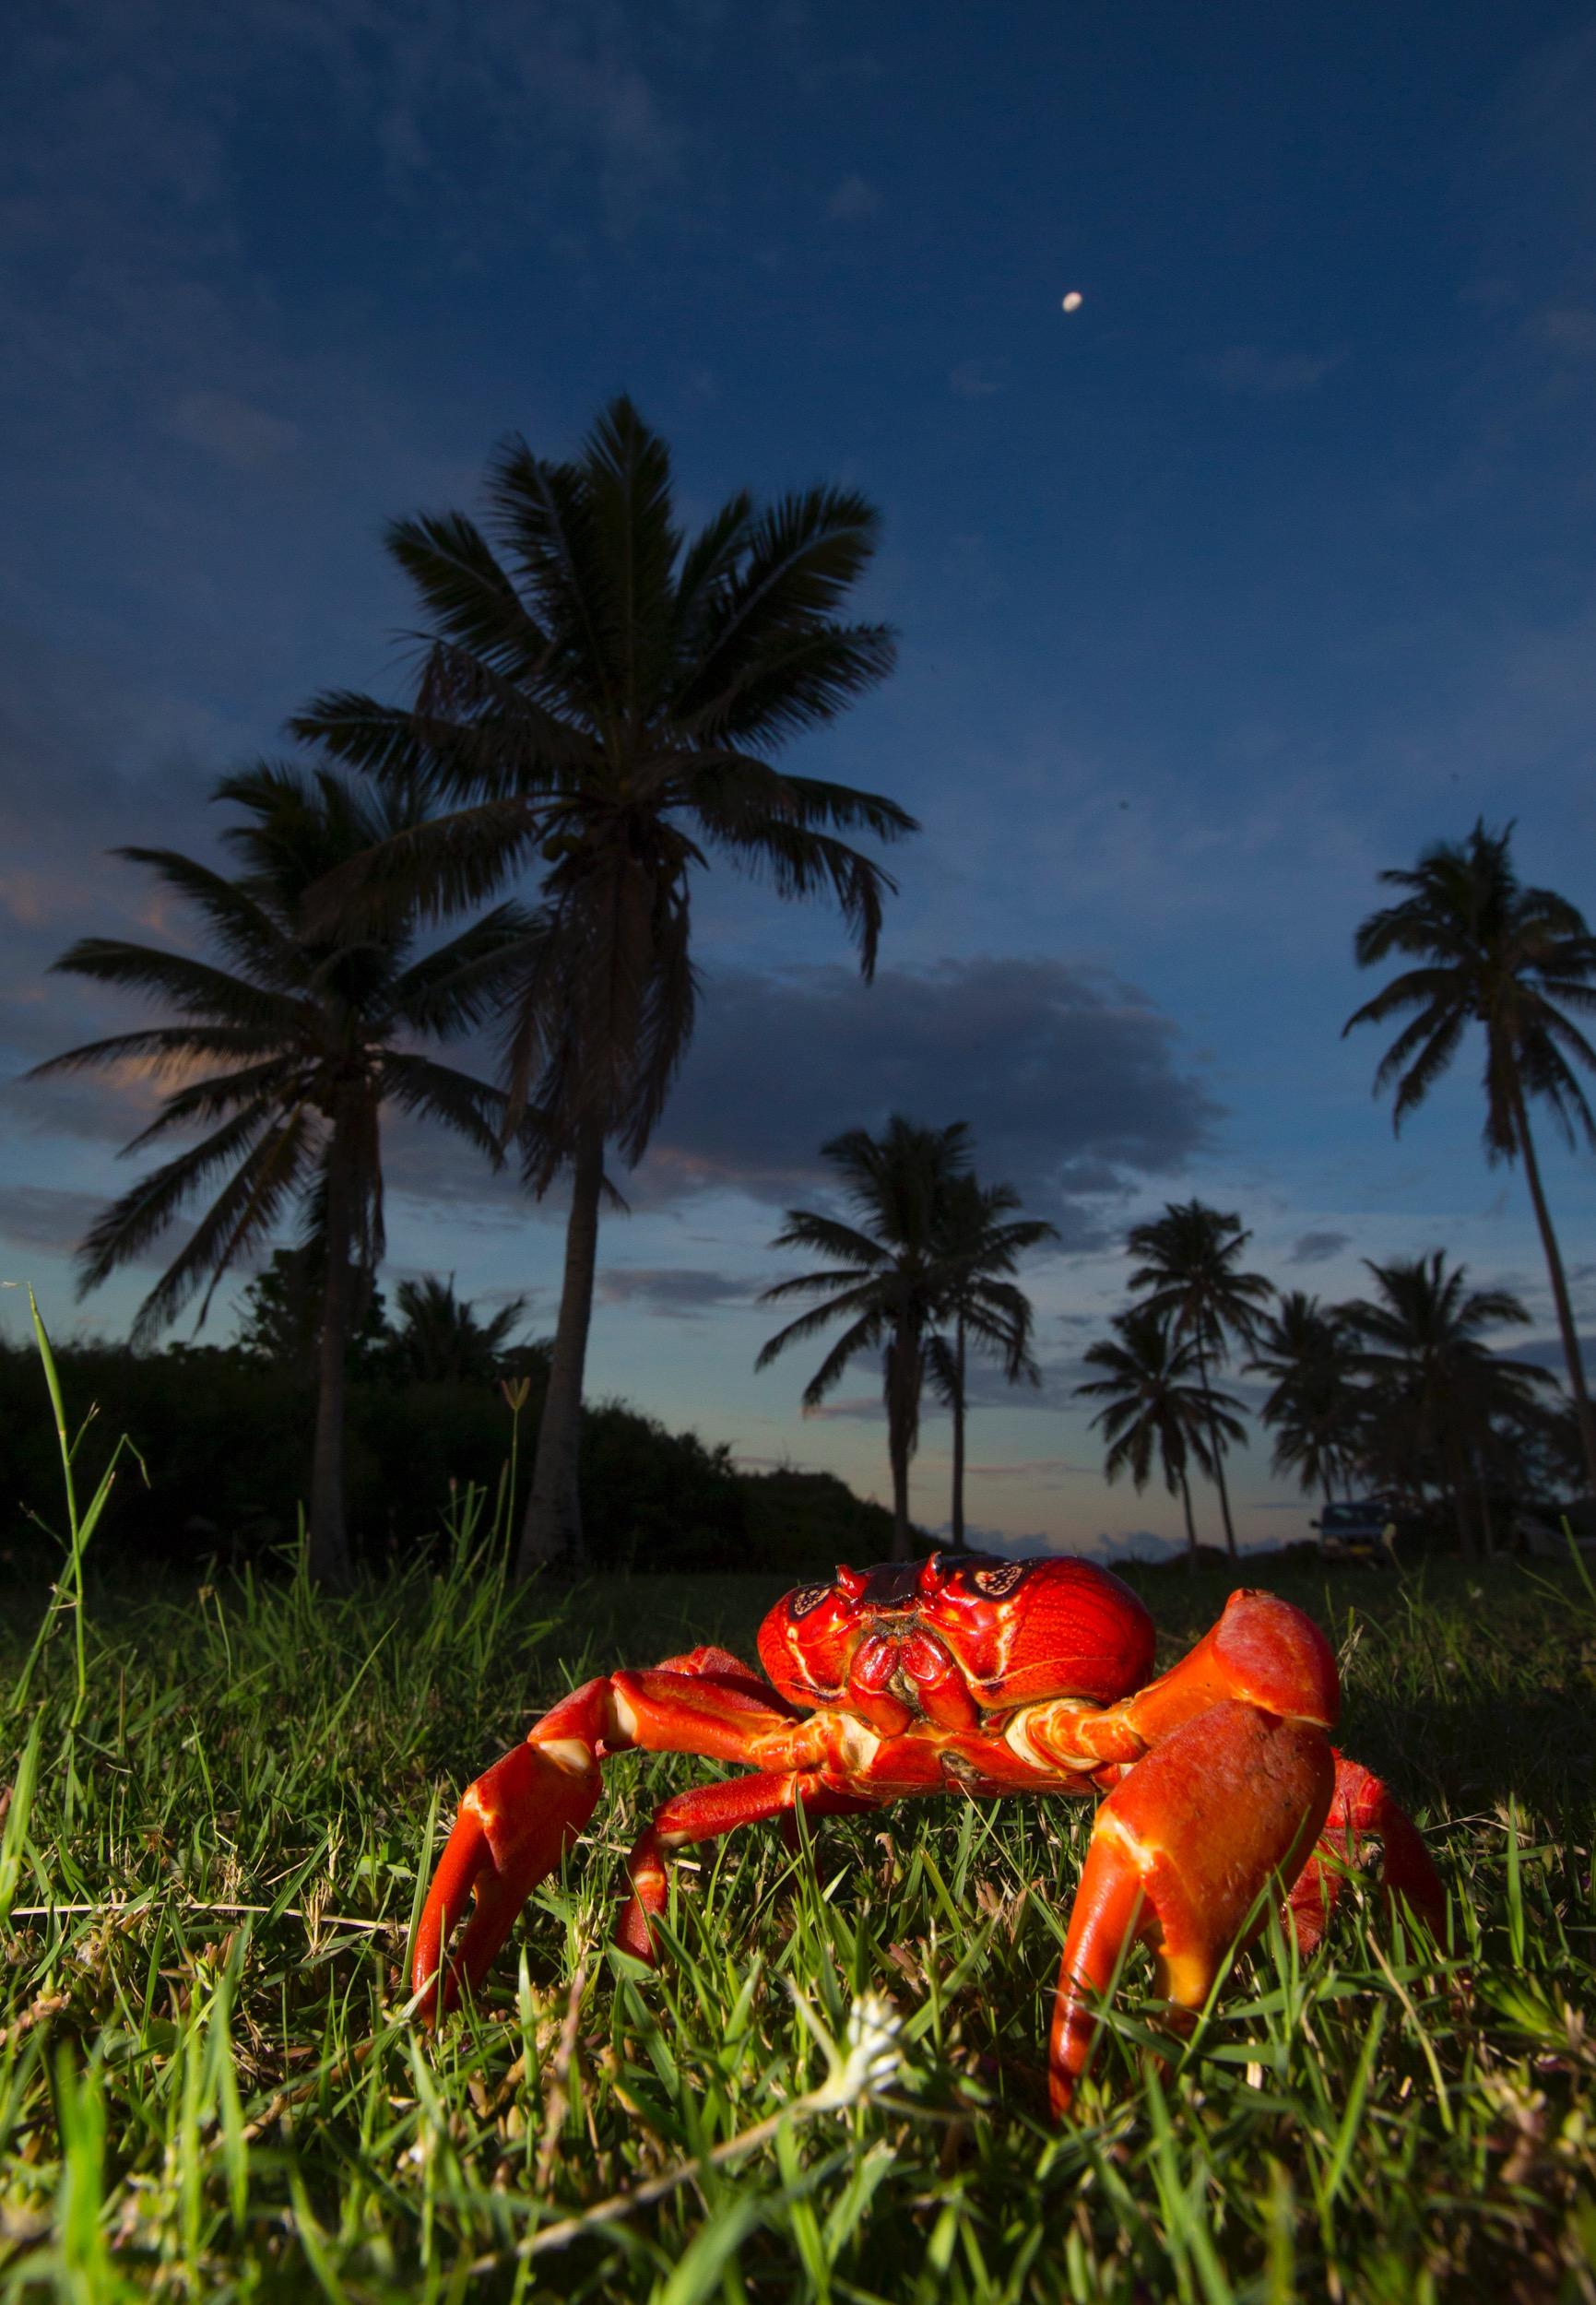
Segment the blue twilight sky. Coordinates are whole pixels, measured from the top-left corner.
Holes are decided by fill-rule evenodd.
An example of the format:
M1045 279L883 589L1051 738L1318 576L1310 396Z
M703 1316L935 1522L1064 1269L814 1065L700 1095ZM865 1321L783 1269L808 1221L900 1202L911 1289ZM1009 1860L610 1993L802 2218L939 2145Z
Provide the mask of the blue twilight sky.
M1125 1224L1193 1191L1244 1214L1259 1269L1334 1297L1360 1288L1363 1259L1448 1247L1478 1280L1519 1288L1551 1353L1550 1298L1520 1177L1483 1163L1473 1051L1397 1143L1369 1089L1382 1039L1338 1033L1368 991L1350 955L1380 868L1513 815L1520 870L1592 908L1596 688L1596 13L1543 0L1297 8L806 0L116 0L28 2L9 17L0 81L0 887L6 1075L136 1014L42 971L77 934L188 935L112 843L213 847L215 774L278 743L282 716L325 683L399 689L408 604L379 546L389 516L473 502L486 453L510 429L561 455L621 387L673 442L686 512L823 478L862 486L882 508L886 540L861 606L902 628L895 679L795 760L894 795L926 827L902 848L878 984L861 991L837 920L716 873L696 897L704 1021L656 1145L603 1238L591 1379L759 1464L790 1459L887 1491L878 1373L863 1365L821 1419L799 1417L804 1357L753 1376L782 1209L823 1194L822 1138L891 1112L972 1124L984 1174L1011 1178L1066 1237L1029 1269L1046 1381L1034 1396L987 1387L972 1425L971 1519L996 1540L1115 1546L1178 1526L1162 1491L1109 1490L1070 1386L1123 1292ZM0 1090L0 1269L35 1283L57 1330L120 1329L154 1267L74 1307L68 1259L151 1094L131 1081ZM559 1275L560 1210L533 1211L443 1141L392 1132L389 1271L451 1271L469 1295L528 1292L546 1328ZM1596 1314L1593 1166L1546 1142L1547 1178L1588 1319ZM1269 1473L1265 1449L1237 1469L1243 1535L1298 1534L1309 1507ZM915 1475L916 1513L946 1517L947 1428L928 1417Z

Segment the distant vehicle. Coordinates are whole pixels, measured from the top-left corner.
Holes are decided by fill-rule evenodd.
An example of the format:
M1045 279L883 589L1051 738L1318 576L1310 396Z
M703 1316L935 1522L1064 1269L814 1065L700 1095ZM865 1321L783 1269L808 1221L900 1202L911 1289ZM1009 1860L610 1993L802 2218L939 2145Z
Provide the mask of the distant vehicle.
M1318 1533L1318 1551L1324 1560L1374 1567L1395 1566L1396 1516L1386 1499L1375 1498L1326 1505L1320 1518L1309 1523Z

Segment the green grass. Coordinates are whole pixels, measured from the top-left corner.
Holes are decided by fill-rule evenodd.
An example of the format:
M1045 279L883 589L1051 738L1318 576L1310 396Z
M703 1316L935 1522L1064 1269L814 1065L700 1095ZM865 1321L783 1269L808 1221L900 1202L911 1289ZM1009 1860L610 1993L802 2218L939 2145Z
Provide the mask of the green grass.
M1300 1967L1276 1933L1238 1963L1221 2004L1160 2074L1146 1968L1137 1959L1073 2122L1048 2120L1043 2052L1063 1920L1090 1823L1085 1803L933 1804L817 1826L808 1859L755 1827L680 1866L668 1964L652 1977L608 1949L621 1855L654 1802L712 1771L681 1757L626 1759L562 1877L538 1893L476 2012L432 2038L406 2023L399 1958L430 1860L458 1789L582 1673L717 1636L745 1653L775 1580L680 1578L513 1595L462 1547L451 1565L330 1601L290 1580L138 1598L68 1576L25 1704L12 1708L37 1625L0 1599L0 2297L522 2298L1007 2299L1596 2298L1596 1995L1590 1968L1596 1604L1571 1570L1537 1578L1510 1565L1281 1584L1329 1626L1345 1661L1347 1747L1388 1774L1425 1822L1455 1905L1450 1955L1408 1941L1355 1889L1325 1956ZM823 2080L855 1995L874 1989L894 2004L906 2063L883 2098L780 2115ZM1147 1576L1171 1657L1218 1613L1224 1578ZM531 2259L516 2248L619 2193L632 2205Z

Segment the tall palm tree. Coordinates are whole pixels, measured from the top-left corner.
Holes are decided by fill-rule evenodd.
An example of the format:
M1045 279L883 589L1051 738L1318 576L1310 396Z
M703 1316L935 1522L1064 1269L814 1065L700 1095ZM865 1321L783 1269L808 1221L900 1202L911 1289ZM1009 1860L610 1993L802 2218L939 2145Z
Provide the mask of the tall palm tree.
M1188 1467L1194 1460L1202 1471L1212 1472L1218 1436L1245 1437L1235 1413L1241 1404L1211 1388L1196 1337L1178 1335L1173 1322L1145 1303L1117 1316L1111 1324L1119 1342L1100 1341L1086 1350L1084 1361L1105 1371L1105 1377L1075 1386L1076 1394L1105 1401L1092 1424L1101 1427L1109 1444L1104 1472L1111 1483L1129 1470L1138 1494L1149 1484L1155 1455L1168 1492L1182 1498L1191 1567L1196 1567L1198 1543L1191 1504Z
M1276 1472L1295 1473L1303 1489L1322 1487L1327 1503L1334 1501L1336 1483L1351 1483L1364 1403L1354 1379L1352 1332L1341 1313L1325 1310L1315 1296L1296 1289L1283 1294L1275 1310L1258 1320L1254 1351L1246 1366L1274 1380L1259 1414L1276 1434L1272 1465Z
M398 1282L395 1302L399 1318L393 1347L394 1359L403 1375L421 1383L489 1385L500 1380L511 1335L526 1309L526 1298L516 1296L486 1319L478 1318L473 1302L456 1297L453 1273L445 1280L431 1274Z
M810 1294L826 1298L768 1341L755 1361L761 1370L789 1347L843 1318L849 1323L803 1391L805 1410L819 1408L856 1356L881 1353L894 1514L893 1559L910 1557L908 1473L917 1437L927 1338L944 1310L951 1276L942 1259L945 1195L969 1167L968 1129L962 1121L942 1129L920 1126L894 1114L878 1140L862 1128L847 1131L822 1145L822 1153L840 1169L852 1223L816 1212L792 1209L773 1247L803 1249L827 1259L824 1268L777 1283L762 1294L761 1303Z
M1040 1371L1031 1349L1033 1308L1027 1296L1009 1277L1023 1250L1059 1237L1057 1227L1046 1221L1013 1218L1021 1198L1011 1185L984 1186L971 1174L952 1177L943 1192L938 1257L946 1272L942 1319L952 1321L952 1337L940 1330L927 1340L927 1367L952 1419L952 1550L964 1549L964 1465L967 1403L966 1364L969 1348L1001 1364L1008 1383L1040 1383Z
M1166 1203L1164 1217L1132 1227L1128 1236L1129 1253L1144 1259L1129 1280L1132 1290L1146 1290L1145 1304L1155 1315L1169 1321L1176 1339L1188 1339L1194 1347L1200 1387L1211 1393L1212 1370L1225 1363L1232 1340L1250 1346L1261 1310L1274 1292L1264 1276L1240 1270L1238 1260L1251 1235L1236 1214L1219 1212L1195 1199L1185 1204ZM1226 1543L1233 1559L1237 1551L1224 1467L1224 1432L1217 1415L1210 1421L1210 1446L1203 1464L1218 1486ZM1231 1437L1246 1438L1240 1428Z
M1589 1487L1596 1496L1596 1428L1563 1264L1549 1212L1530 1120L1530 1102L1537 1098L1549 1109L1569 1144L1596 1145L1596 1118L1569 1059L1596 1067L1596 1050L1564 1011L1596 1011L1596 943L1580 911L1552 891L1521 885L1510 858L1512 822L1492 833L1479 819L1464 843L1438 843L1423 851L1416 869L1382 870L1381 882L1407 892L1400 902L1371 914L1355 930L1354 950L1359 966L1373 966L1397 955L1415 960L1349 1019L1342 1032L1416 1010L1384 1056L1375 1076L1375 1093L1394 1083L1393 1130L1417 1107L1456 1056L1471 1023L1483 1026L1485 1043L1484 1140L1489 1162L1522 1160L1545 1258L1568 1377L1579 1420Z
M1384 1423L1389 1450L1393 1438L1402 1452L1408 1482L1418 1487L1430 1477L1452 1506L1461 1550L1474 1549L1468 1510L1471 1496L1483 1517L1480 1436L1495 1418L1534 1420L1538 1408L1537 1389L1553 1380L1539 1366L1492 1353L1484 1341L1483 1331L1530 1318L1519 1298L1502 1289L1468 1290L1465 1266L1448 1267L1443 1249L1424 1257L1366 1263L1377 1294L1337 1308L1357 1340L1356 1366L1370 1384L1375 1413Z
M458 513L416 517L389 530L388 549L420 597L429 644L414 703L395 708L348 692L323 696L297 725L349 762L400 788L419 781L443 812L368 865L367 896L420 888L438 911L474 903L527 867L545 867L541 904L506 1021L505 1073L513 1117L533 1124L526 1181L540 1195L563 1172L571 1183L563 1284L519 1566L581 1555L578 1427L608 1145L633 1163L644 1149L691 1038L698 987L689 952L692 874L720 857L790 898L833 897L871 975L890 877L841 834L892 840L918 828L887 798L777 769L774 758L796 735L827 722L888 674L895 655L891 629L839 616L876 549L878 514L859 493L820 486L759 508L746 491L732 497L690 541L677 524L668 446L623 397L606 408L574 462L550 461L512 438L489 467L487 531Z
M318 1388L309 1522L308 1567L317 1578L341 1580L349 1567L344 1504L344 1403L348 1337L384 1248L381 1117L384 1105L443 1122L497 1161L504 1126L503 1093L408 1046L415 1038L451 1038L493 1014L526 927L520 908L504 904L442 948L413 958L415 920L390 910L381 931L344 916L307 929L302 900L330 871L409 824L407 806L350 786L328 769L263 764L222 781L217 795L243 812L222 836L244 868L232 879L172 850L128 846L116 853L151 869L166 888L198 912L216 960L113 939L84 938L54 963L56 969L162 1000L179 1018L77 1047L37 1068L36 1074L131 1064L175 1085L124 1153L200 1129L207 1133L137 1182L94 1223L79 1251L80 1294L136 1259L221 1180L189 1238L141 1304L133 1325L134 1342L147 1341L202 1289L201 1322L219 1282L296 1207L324 1274L317 1356Z

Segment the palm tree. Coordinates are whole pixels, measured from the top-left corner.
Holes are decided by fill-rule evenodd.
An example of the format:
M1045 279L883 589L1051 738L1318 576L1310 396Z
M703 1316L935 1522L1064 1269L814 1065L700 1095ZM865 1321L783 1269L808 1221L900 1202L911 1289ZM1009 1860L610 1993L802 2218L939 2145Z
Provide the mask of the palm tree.
M1224 1364L1232 1339L1250 1346L1261 1309L1274 1291L1265 1277L1239 1270L1237 1261L1251 1236L1236 1214L1221 1212L1195 1199L1185 1204L1168 1203L1164 1217L1130 1228L1127 1250L1145 1261L1130 1275L1129 1287L1149 1292L1143 1303L1160 1318L1169 1319L1176 1339L1189 1339L1195 1350L1200 1388L1210 1392L1212 1369ZM1211 1419L1210 1446L1203 1463L1218 1486L1227 1548L1233 1558L1237 1551L1224 1473L1221 1420ZM1240 1427L1231 1437L1246 1438Z
M822 1302L767 1341L755 1366L763 1370L784 1350L843 1318L849 1323L803 1392L805 1411L816 1409L834 1388L849 1363L862 1353L881 1353L894 1511L893 1559L909 1558L908 1468L916 1446L927 1338L944 1310L951 1276L942 1259L946 1193L969 1167L968 1129L962 1121L942 1129L920 1126L894 1114L879 1139L857 1128L827 1141L821 1152L841 1170L853 1223L819 1212L793 1209L772 1247L805 1250L827 1259L825 1268L782 1282L763 1293L760 1302L776 1302L797 1295L824 1295Z
M1417 960L1351 1016L1342 1030L1417 1011L1385 1054L1374 1078L1377 1095L1394 1082L1393 1130L1420 1105L1454 1058L1471 1023L1483 1025L1485 1042L1484 1139L1489 1162L1522 1159L1552 1287L1566 1368L1579 1420L1589 1487L1596 1496L1596 1428L1563 1264L1547 1204L1530 1121L1530 1101L1538 1097L1551 1112L1568 1143L1596 1145L1596 1119L1569 1059L1596 1067L1596 1051L1564 1010L1596 1011L1596 941L1577 907L1549 890L1521 886L1509 857L1513 822L1494 834L1479 819L1464 844L1436 843L1423 852L1415 869L1381 871L1381 882L1408 892L1401 902L1369 915L1355 931L1354 951L1359 966L1374 966L1396 954Z
M1086 1349L1084 1361L1107 1372L1103 1377L1075 1386L1076 1393L1105 1403L1093 1421L1110 1443L1104 1470L1110 1483L1129 1470L1138 1494L1147 1486L1156 1454L1168 1493L1181 1495L1191 1566L1195 1569L1198 1545L1187 1470L1191 1460L1212 1474L1218 1437L1244 1438L1244 1430L1235 1413L1241 1404L1211 1388L1196 1337L1180 1337L1173 1323L1147 1303L1130 1307L1111 1322L1119 1342L1102 1341Z
M1322 1487L1327 1503L1334 1501L1336 1482L1350 1485L1364 1403L1354 1382L1351 1331L1340 1312L1324 1310L1316 1297L1297 1289L1282 1295L1277 1309L1258 1321L1255 1351L1246 1367L1272 1378L1273 1387L1259 1413L1276 1434L1272 1467L1276 1472L1295 1473L1303 1489Z
M1431 1478L1452 1505L1461 1550L1473 1550L1466 1503L1472 1493L1483 1516L1481 1436L1496 1418L1533 1422L1540 1407L1535 1389L1552 1381L1545 1370L1490 1352L1481 1331L1530 1318L1519 1300L1503 1289L1468 1290L1466 1267L1448 1268L1443 1249L1425 1257L1365 1262L1378 1294L1338 1307L1339 1316L1357 1337L1356 1366L1370 1382L1375 1416L1384 1424L1387 1448L1413 1487Z
M200 1128L207 1133L132 1187L96 1221L79 1250L80 1295L145 1253L198 1196L221 1186L134 1318L133 1342L146 1342L203 1288L201 1324L219 1282L296 1207L323 1271L308 1554L309 1573L336 1582L349 1572L344 1502L344 1401L348 1339L384 1248L381 1117L384 1105L444 1123L498 1160L505 1124L502 1093L404 1045L418 1037L452 1037L492 1014L526 926L519 907L504 904L442 948L412 959L414 923L391 911L382 929L336 917L307 930L302 900L335 868L406 829L411 814L402 804L355 790L329 770L263 764L222 781L217 794L244 812L222 835L245 869L231 879L175 851L128 846L116 853L152 869L166 888L199 912L217 961L114 939L81 939L54 964L57 969L161 999L181 1021L115 1034L53 1058L35 1073L133 1065L177 1084L124 1153Z
M500 1380L511 1334L526 1309L526 1298L516 1296L486 1320L479 1319L472 1302L456 1297L453 1274L445 1281L431 1274L398 1282L395 1295L399 1322L394 1341L394 1358L400 1372L413 1381L434 1384L489 1385Z
M691 1038L698 987L689 952L692 874L716 856L769 882L782 898L833 897L871 975L890 877L840 835L863 832L888 841L918 828L886 798L778 770L774 758L795 735L830 721L892 668L891 629L838 618L875 550L879 516L859 493L820 486L759 509L746 491L730 499L689 542L676 523L669 450L623 397L606 408L575 462L550 462L512 438L489 468L489 533L456 513L396 524L388 548L421 597L429 645L414 704L396 708L348 692L325 695L297 725L349 762L400 788L418 781L443 811L369 863L367 896L418 888L438 912L476 902L531 864L546 867L540 907L506 1019L505 1071L512 1118L531 1120L527 1183L539 1195L563 1172L572 1180L562 1291L519 1567L581 1554L578 1429L607 1145L633 1164L644 1152Z
M1008 1382L1039 1384L1041 1373L1030 1348L1033 1314L1029 1299L1009 1278L1023 1250L1059 1237L1057 1227L1046 1221L1011 1218L1021 1196L1008 1184L987 1187L967 1173L952 1178L944 1190L938 1259L947 1271L942 1318L952 1321L952 1338L939 1330L927 1340L927 1366L952 1420L952 1550L964 1549L964 1453L967 1404L966 1363L968 1347L1000 1362Z

